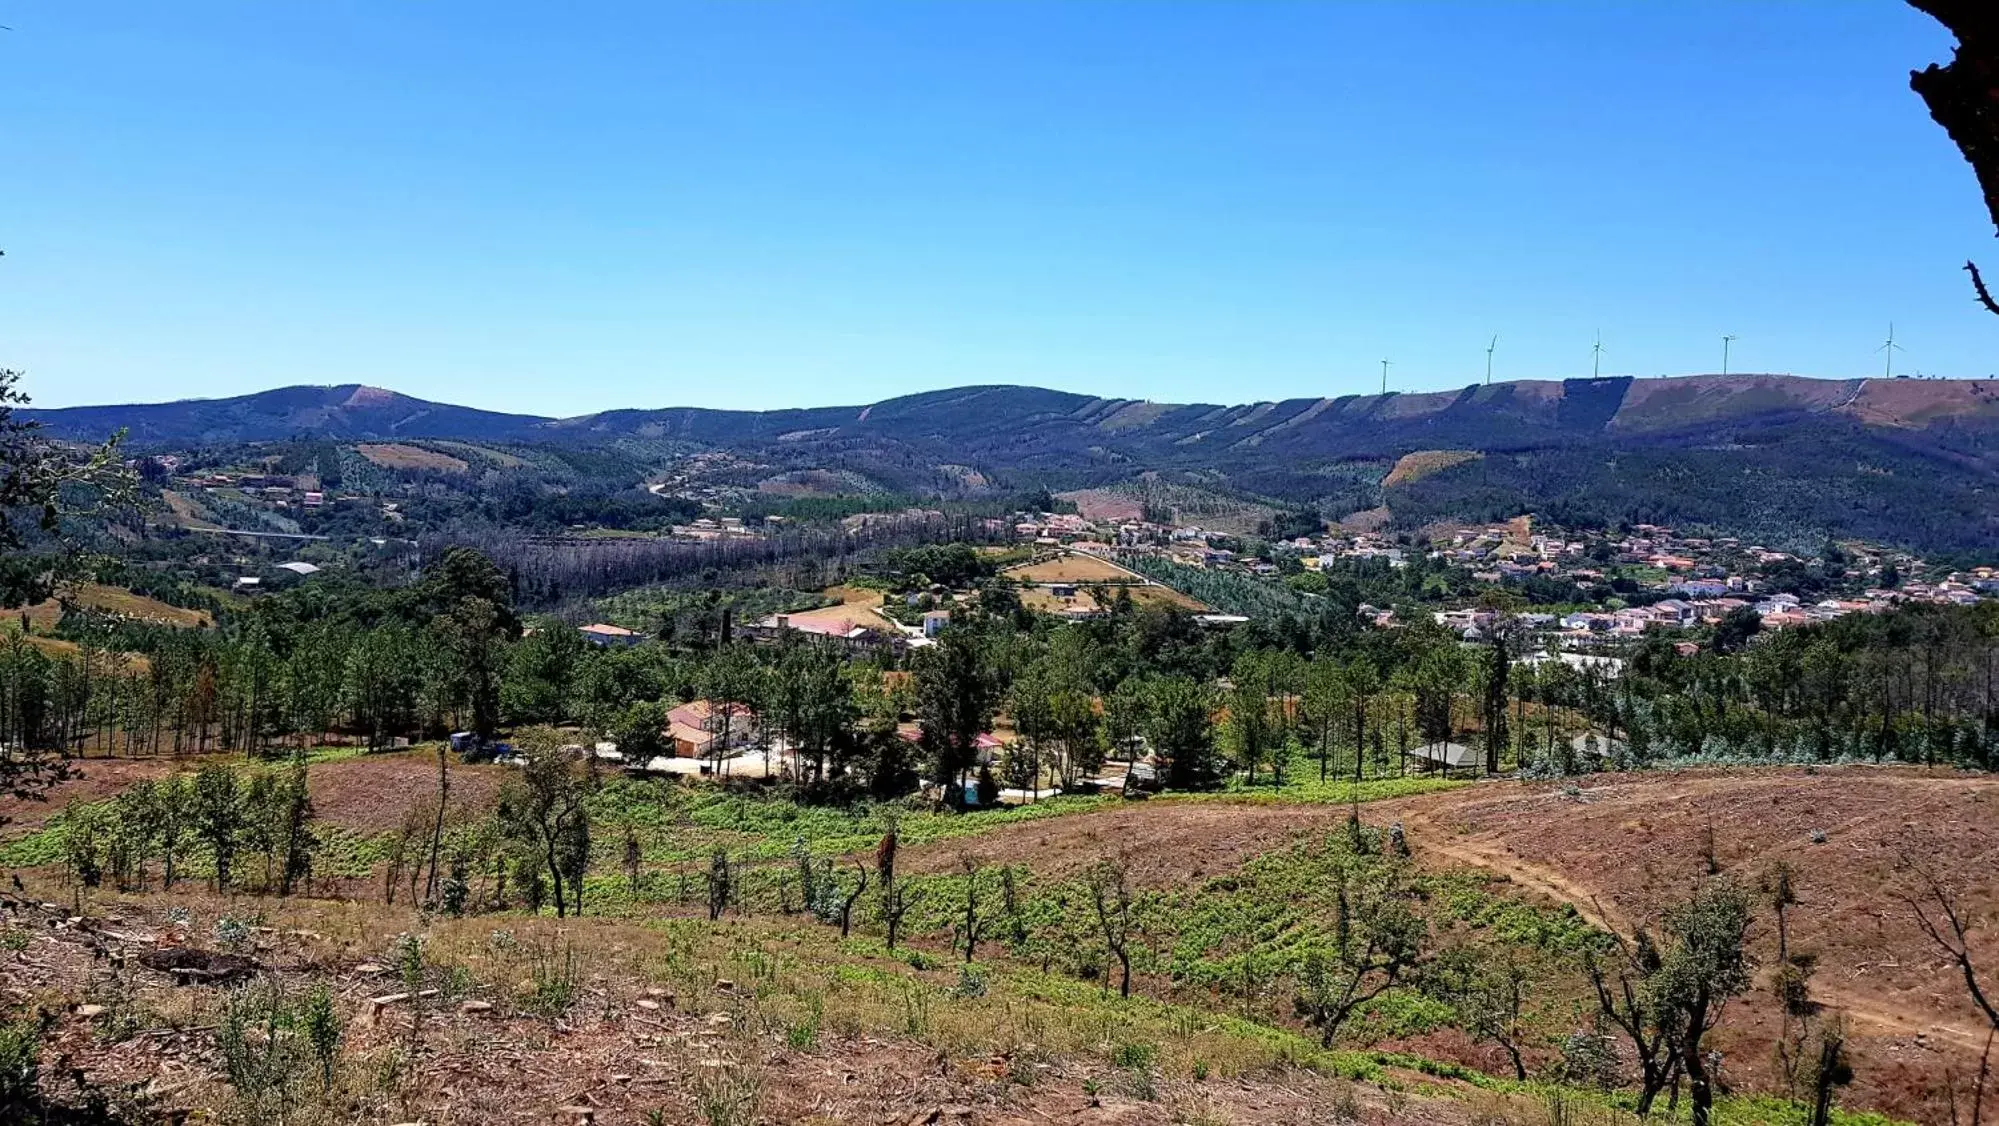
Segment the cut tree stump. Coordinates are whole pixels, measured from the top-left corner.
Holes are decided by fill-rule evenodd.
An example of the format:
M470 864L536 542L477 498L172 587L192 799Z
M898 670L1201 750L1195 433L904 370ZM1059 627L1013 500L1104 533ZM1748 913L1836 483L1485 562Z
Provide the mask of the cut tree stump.
M413 995L406 992L402 992L369 998L367 1018L370 1024L378 1023L386 1008L390 1005L405 1003L411 1000L413 996L419 1000L437 996L439 991L434 988L421 991Z
M255 960L244 956L189 947L171 947L141 951L138 956L139 963L147 969L174 976L179 984L203 982L222 984L247 978L262 968Z

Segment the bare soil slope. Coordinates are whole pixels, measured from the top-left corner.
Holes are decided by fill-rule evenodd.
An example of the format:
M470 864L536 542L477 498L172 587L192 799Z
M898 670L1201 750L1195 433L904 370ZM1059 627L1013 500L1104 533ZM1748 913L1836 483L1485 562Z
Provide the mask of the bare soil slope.
M1791 946L1820 958L1812 994L1850 1018L1857 1081L1841 1101L1928 1122L1948 1120L1941 1093L1947 1068L1962 1077L1975 1072L1985 1032L1954 970L1919 931L1901 895L1910 885L1900 860L1910 854L1933 860L1954 879L1978 924L1973 946L1990 979L1999 980L1999 777L1848 766L1815 770L1778 768L1602 775L1567 785L1500 782L1363 806L1368 822L1402 821L1420 862L1442 869L1480 868L1505 878L1525 896L1574 904L1590 921L1627 930L1687 895L1701 874L1709 824L1720 869L1753 886L1778 858L1794 865L1801 903L1791 911ZM1135 881L1145 887L1191 886L1304 834L1332 829L1346 815L1344 806L1165 800L1010 826L976 839L913 847L905 854L913 872L949 872L961 852L1063 876L1115 851L1128 856ZM1781 1014L1761 973L1755 991L1732 1006L1717 1039L1732 1083L1768 1089ZM1768 908L1761 908L1751 943L1764 967L1775 963L1775 932Z
M396 829L411 808L430 809L435 801L437 770L434 753L420 750L349 758L313 764L309 773L309 788L316 815L329 824L370 833ZM178 758L164 757L134 759L83 759L71 761L72 777L52 788L41 802L0 795L0 839L12 839L41 825L73 800L88 802L111 799L141 780L158 780L198 768L203 760L192 756ZM469 766L453 758L450 775L450 802L474 809L490 808L510 770L506 767L489 765ZM220 760L239 766L241 758L231 756Z
M1722 870L1752 885L1780 858L1796 868L1800 905L1791 911L1791 945L1820 959L1812 994L1850 1017L1856 1041L1856 1102L1886 1107L1931 1122L1943 1111L1933 1097L1947 1067L1975 1070L1985 1030L1952 967L1920 931L1901 895L1911 887L1900 861L1912 855L1935 864L1955 881L1979 926L1972 945L1989 977L1999 972L1999 778L1848 766L1823 770L1771 769L1597 776L1572 793L1557 785L1493 784L1370 807L1403 818L1416 849L1433 864L1480 867L1504 875L1528 893L1572 903L1593 920L1628 929L1686 895L1705 867L1703 852L1712 826L1713 851ZM1722 1041L1735 1074L1768 1078L1770 1055L1780 1011L1761 985L1729 1015ZM1766 911L1751 935L1764 964L1775 962L1775 931Z

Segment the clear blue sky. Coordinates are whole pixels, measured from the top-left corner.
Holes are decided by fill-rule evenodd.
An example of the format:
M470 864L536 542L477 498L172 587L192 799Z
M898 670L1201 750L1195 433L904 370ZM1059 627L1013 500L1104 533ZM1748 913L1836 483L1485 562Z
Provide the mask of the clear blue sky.
M857 402L956 384L1011 381L1158 400L1238 401L1374 390L1384 356L1400 389L1455 387L1479 378L1495 331L1499 378L1588 375L1592 334L1603 332L1606 373L1714 371L1723 333L1738 333L1733 368L1834 376L1879 373L1877 348L1894 320L1905 371L1982 376L1999 369L1999 322L1970 305L1961 261L1999 255L1970 171L1906 86L1908 69L1948 57L1949 36L1898 0L1755 3L1413 2L547 3L0 0L0 335L0 365L23 368L39 405L225 395L293 383L364 382L467 405L565 415L618 406L762 407Z

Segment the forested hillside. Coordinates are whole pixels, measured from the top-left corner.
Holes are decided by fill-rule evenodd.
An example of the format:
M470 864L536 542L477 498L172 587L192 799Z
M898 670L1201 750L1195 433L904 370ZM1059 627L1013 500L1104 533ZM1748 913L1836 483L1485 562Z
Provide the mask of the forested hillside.
M748 412L692 409L624 410L555 421L448 407L365 387L292 388L229 400L22 412L59 438L98 439L123 426L136 449L169 450L242 442L448 438L497 442L560 459L598 449L650 466L704 450L741 458L775 489L839 489L936 497L1037 488L1082 489L1149 477L1335 518L1386 506L1397 525L1410 529L1438 520L1486 520L1540 511L1570 523L1664 522L1709 527L1780 543L1806 544L1837 535L1877 540L1928 552L1974 552L1999 547L1999 382L1980 380L1813 380L1789 375L1509 382L1454 391L1212 406L1115 400L1027 387L978 387L926 393L870 405ZM1418 451L1480 452L1413 481L1383 484L1399 458Z

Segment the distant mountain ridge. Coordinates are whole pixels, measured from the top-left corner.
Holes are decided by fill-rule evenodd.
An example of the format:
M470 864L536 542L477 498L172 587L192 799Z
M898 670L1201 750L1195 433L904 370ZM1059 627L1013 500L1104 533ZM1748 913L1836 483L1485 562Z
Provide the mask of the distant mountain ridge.
M1592 434L1646 434L1761 419L1823 415L1907 430L1999 427L1999 380L1827 380L1788 375L1694 375L1673 377L1512 381L1445 391L1258 402L1235 405L1154 403L1011 385L973 386L913 394L866 405L748 411L685 407L620 409L566 418L505 413L437 403L366 385L294 386L228 398L19 411L54 437L94 441L124 427L134 444L270 441L304 437L343 439L443 438L560 443L649 436L701 443L822 439L838 435L957 441L970 437L1015 443L1023 424L1117 444L1243 449L1321 445L1330 436L1371 448L1434 436L1462 434L1484 444Z
M412 437L498 440L515 438L550 419L501 413L426 401L380 388L353 384L334 386L292 386L228 398L183 400L150 404L123 404L19 411L19 418L39 422L48 434L65 439L99 440L123 428L134 445L184 446L211 443L282 440L300 436L358 440Z
M866 405L745 411L694 408L622 409L568 418L507 414L436 403L366 386L292 387L226 399L22 411L57 438L99 439L122 427L138 449L305 439L344 441L450 439L583 450L616 447L649 459L697 449L729 450L771 474L821 469L900 493L957 493L972 479L985 488L1095 489L1158 474L1173 482L1310 509L1334 518L1387 505L1401 522L1488 518L1536 510L1576 523L1630 520L1737 528L1793 543L1837 533L1933 549L1999 553L1999 380L1821 380L1787 374L1513 381L1447 391L1289 400L1232 405L1156 403L1020 386L969 386L905 396ZM1388 480L1396 458L1425 451L1476 451L1486 458L1440 458L1437 472Z

